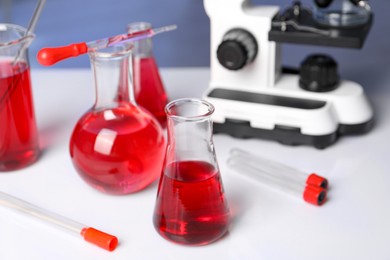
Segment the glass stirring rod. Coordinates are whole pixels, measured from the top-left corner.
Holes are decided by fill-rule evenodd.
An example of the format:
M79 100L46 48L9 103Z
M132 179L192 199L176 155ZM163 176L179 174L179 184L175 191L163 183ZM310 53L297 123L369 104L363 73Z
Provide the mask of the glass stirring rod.
M113 36L101 39L88 42L84 42L71 44L66 46L56 47L44 48L39 51L37 55L37 59L40 64L46 66L50 66L62 60L72 57L76 57L80 55L84 54L91 50L98 50L102 49L118 44L125 42L133 41L137 41L142 39L149 38L161 33L171 31L177 29L177 25L168 25L163 27L155 28L151 28L144 30L128 33Z
M54 213L41 208L30 203L5 193L0 192L0 205L13 210L17 212L21 213L29 217L33 217L47 223L49 223L56 227L60 228L63 230L67 231L71 234L77 235L81 235L85 241L92 243L100 247L109 251L113 251L116 247L118 243L118 239L114 236L77 222L60 215Z
M250 178L251 180L255 180L265 185L299 198L303 198L308 203L316 205L322 205L326 200L327 190L319 186L308 184L304 181L299 181L299 177L296 179L290 177L286 178L283 176L286 172L286 168L279 167L281 168L274 167L278 164L275 162L269 161L265 159L262 161L260 160L254 161L255 158L249 158L236 153L240 149L233 149L227 163L229 167L242 175ZM290 171L290 175L295 176ZM268 163L272 162L274 164L272 165ZM256 157L257 159L261 157Z

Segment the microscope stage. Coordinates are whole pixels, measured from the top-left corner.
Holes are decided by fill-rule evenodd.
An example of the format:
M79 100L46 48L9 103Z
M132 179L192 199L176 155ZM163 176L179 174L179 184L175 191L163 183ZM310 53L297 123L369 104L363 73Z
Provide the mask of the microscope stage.
M304 44L311 45L331 47L354 48L358 49L362 47L369 32L373 21L373 15L371 14L370 18L366 24L355 27L332 27L320 25L316 23L311 12L304 9L302 9L299 16L294 16L292 8L286 11L283 15L274 16L272 28L269 33L269 40L280 43ZM315 28L324 33L320 33L300 30L286 23L286 29L283 30L281 25L287 13L288 18L303 27L310 28Z

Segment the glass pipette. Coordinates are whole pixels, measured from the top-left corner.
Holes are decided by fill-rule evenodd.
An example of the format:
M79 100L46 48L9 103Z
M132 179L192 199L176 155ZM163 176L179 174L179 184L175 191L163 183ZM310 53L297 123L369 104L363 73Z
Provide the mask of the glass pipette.
M277 163L258 157L256 159L260 158L264 160L254 161L254 158L246 157L236 153L246 152L237 149L233 149L227 162L228 166L243 175L259 182L265 185L289 194L299 198L303 198L307 202L316 205L322 205L326 200L327 190L319 186L307 184L305 180L300 177L294 179L294 177L285 178L284 175L288 166L277 168ZM288 173L293 176L296 171ZM273 162L272 166L269 162Z
M142 39L149 38L161 33L171 31L176 29L178 27L175 25L170 25L157 28L152 28L144 30L128 33L118 35L101 39L88 42L84 42L71 44L67 46L44 48L39 51L37 55L38 62L42 65L46 66L50 66L62 60L72 57L76 57L80 55L84 54L92 50L98 50L102 49L118 44L131 41L137 41Z
M63 230L67 231L71 234L79 236L81 235L85 240L98 246L109 251L113 251L116 247L118 243L118 239L114 236L77 222L60 215L54 213L41 208L30 203L5 193L0 192L0 205L1 205L30 217L34 217L44 222L49 223Z
M306 183L306 184L320 187L326 189L328 188L328 183L327 179L314 173L308 174L299 170L293 168L284 164L261 157L248 152L237 148L233 148L230 152L232 157L239 157L245 160L246 162L259 167L265 171L272 173L274 173L275 177L285 179L285 181L295 182L300 183Z

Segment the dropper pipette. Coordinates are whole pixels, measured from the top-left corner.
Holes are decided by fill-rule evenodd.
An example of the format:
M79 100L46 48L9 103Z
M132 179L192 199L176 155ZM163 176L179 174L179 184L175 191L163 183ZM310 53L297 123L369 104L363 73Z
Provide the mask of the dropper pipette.
M29 217L33 217L42 221L46 223L49 223L56 227L60 228L65 231L71 234L79 236L81 235L85 240L98 246L109 251L113 251L116 247L118 243L118 239L114 236L85 225L77 222L65 217L46 210L30 203L0 191L0 205L6 207L15 211L21 213Z
M62 60L72 57L76 57L80 55L84 54L91 50L95 51L109 47L118 44L132 41L137 41L142 39L149 38L161 33L171 31L176 29L178 27L175 25L170 25L157 28L152 28L144 30L128 33L118 35L88 42L84 42L71 44L67 46L44 48L39 51L37 56L38 62L42 65L46 66L50 66Z

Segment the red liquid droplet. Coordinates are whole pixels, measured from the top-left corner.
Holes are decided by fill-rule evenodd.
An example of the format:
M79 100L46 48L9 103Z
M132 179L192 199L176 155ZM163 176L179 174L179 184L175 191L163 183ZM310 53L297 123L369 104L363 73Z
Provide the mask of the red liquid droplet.
M0 63L0 171L7 171L22 168L36 161L39 155L38 135L35 118L30 80L30 71L26 63L21 62L12 67L12 60L2 60Z
M154 57L148 57L146 58L134 58L134 80L135 98L137 103L152 113L157 119L162 127L165 128L166 126L166 115L164 110L166 105L168 102L167 96L161 79L157 65L155 61Z
M73 163L81 177L88 183L95 188L106 193L117 194L125 194L135 192L144 188L153 182L160 174L165 153L165 141L157 122L149 113L129 103L121 102L120 107L109 110L89 112L80 119L73 132L70 144L70 151Z
M199 161L184 161L173 163L167 166L160 182L153 222L156 229L164 238L180 244L198 245L202 245L210 243L216 240L225 234L228 228L230 217L229 211L222 187L220 175L211 164Z

